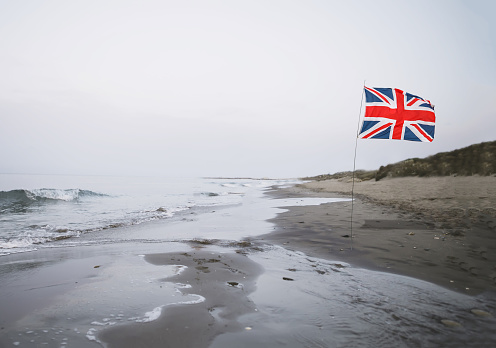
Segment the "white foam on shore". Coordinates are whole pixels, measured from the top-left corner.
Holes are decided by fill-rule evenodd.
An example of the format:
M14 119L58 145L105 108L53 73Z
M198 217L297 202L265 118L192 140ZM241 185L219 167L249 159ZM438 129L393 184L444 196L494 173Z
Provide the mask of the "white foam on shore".
M153 310L145 313L143 318L129 318L129 320L133 320L137 323L146 323L154 321L160 318L160 317L162 313L162 309L167 306L185 304L183 305L188 305L201 303L205 301L205 297L204 297L200 295L192 294L188 296L194 296L198 298L195 300L172 303L154 308Z
M87 333L86 336L88 339L88 340L93 341L100 343L101 343L96 337L97 330L93 328L90 328Z
M144 323L151 322L156 320L160 317L162 313L162 309L167 306L176 305L181 305L181 304L185 305L198 304L206 301L206 298L200 295L194 294L184 294L178 289L188 289L192 287L190 284L176 283L175 286L176 287L175 291L185 296L192 296L197 298L189 301L182 301L171 303L154 308L153 310L145 313L143 318L131 318L128 320L133 320L138 323ZM178 268L176 269L179 274L189 267L182 265L173 265Z
M116 322L107 321L110 319L105 318L103 323L101 322L95 321L91 322L91 325L100 326L111 326L116 324Z
M137 319L136 322L139 322L144 323L153 321L158 319L160 316L162 312L162 306L154 308L152 311L150 311L145 313L145 315L143 319Z
M190 296L195 296L199 298L196 300L187 301L183 302L179 302L176 304L196 304L204 302L206 300L203 296L195 294L191 294Z
M175 286L176 284L176 291L180 291L177 289L187 289L193 287L189 284L176 283Z
M175 271L174 275L179 275L187 269L188 267L184 265L172 265L175 267Z

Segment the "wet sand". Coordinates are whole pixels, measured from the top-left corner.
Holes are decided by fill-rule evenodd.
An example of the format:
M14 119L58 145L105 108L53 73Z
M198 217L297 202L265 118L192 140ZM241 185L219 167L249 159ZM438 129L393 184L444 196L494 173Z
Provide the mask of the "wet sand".
M357 266L405 275L428 281L456 291L474 295L488 291L496 291L496 177L472 177L411 178L399 178L374 181L355 182L355 197L353 217L353 231L351 231L351 201L308 207L295 207L271 220L277 227L274 233L264 236L266 240L324 258L338 258ZM351 177L337 180L315 181L289 188L276 190L271 193L274 197L304 197L308 196L335 197L351 197Z
M178 290L184 295L191 294L199 298L198 303L175 305L166 307L167 315L146 324L131 324L114 327L104 331L99 338L104 342L108 342L107 347L154 347L158 345L162 347L208 347L217 335L229 332L240 331L244 329L237 320L241 315L254 312L257 306L247 296L254 291L256 278L263 272L261 266L250 260L245 256L235 253L215 253L198 249L182 253L147 254L145 260L154 265L180 265L185 268L175 276L167 278L167 282L172 282L178 284Z

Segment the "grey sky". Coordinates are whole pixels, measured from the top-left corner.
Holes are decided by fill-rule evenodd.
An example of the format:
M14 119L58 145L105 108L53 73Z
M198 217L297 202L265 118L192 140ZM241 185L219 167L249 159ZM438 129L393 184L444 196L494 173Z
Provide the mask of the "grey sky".
M358 142L357 168L369 169L412 157L421 157L496 138L496 113L493 106L496 94L496 1L288 1L4 1L0 1L0 173L27 173L287 177L311 175L352 169L354 148L363 82L372 87L396 87L431 100L436 106L437 127L435 142L427 144L396 141L362 140Z

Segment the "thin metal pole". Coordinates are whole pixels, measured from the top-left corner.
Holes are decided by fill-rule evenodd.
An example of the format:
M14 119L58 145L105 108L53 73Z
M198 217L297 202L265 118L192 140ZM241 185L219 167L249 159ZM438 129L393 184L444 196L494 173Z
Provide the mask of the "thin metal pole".
M351 250L353 250L353 221L354 199L354 194L355 176L356 166L357 148L359 132L360 124L360 118L363 102L363 97L365 88L364 88L362 90L360 109L360 111L358 117L358 121L356 138L355 142L354 161L353 165L352 182L351 199L352 197L351 207L350 228L350 237ZM365 87L365 80L364 82L364 87Z

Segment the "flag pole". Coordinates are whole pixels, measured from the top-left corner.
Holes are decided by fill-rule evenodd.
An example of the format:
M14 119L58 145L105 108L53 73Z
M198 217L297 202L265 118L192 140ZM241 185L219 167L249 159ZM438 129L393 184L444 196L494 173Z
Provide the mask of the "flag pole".
M359 132L360 124L360 118L363 102L363 98L365 87L365 79L364 81L364 85L362 89L361 101L360 106L360 111L358 117L357 132L355 141L354 160L353 166L352 181L351 200L352 198L351 205L350 230L350 250L353 250L353 221L354 199L354 194L355 176L356 166L357 148Z

